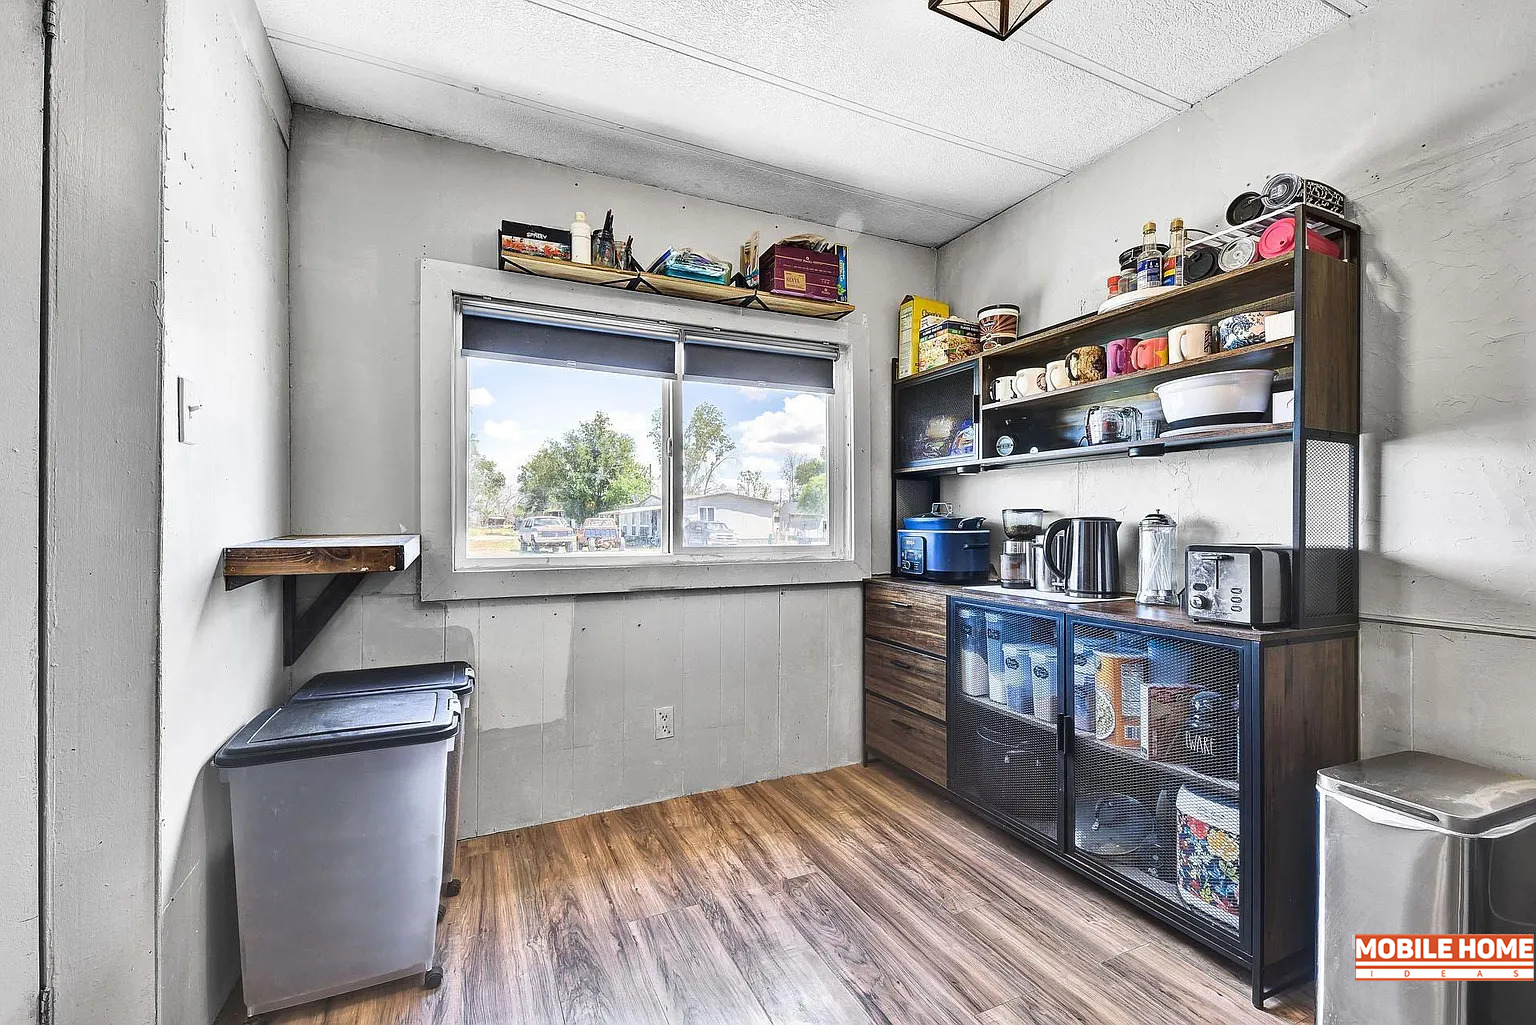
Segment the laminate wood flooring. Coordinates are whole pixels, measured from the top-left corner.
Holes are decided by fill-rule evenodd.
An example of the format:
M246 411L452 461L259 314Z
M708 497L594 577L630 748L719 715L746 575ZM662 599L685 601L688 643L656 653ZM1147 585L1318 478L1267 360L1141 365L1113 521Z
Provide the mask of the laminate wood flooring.
M1046 859L886 767L853 766L523 829L463 843L458 867L464 890L450 902L439 935L445 982L436 992L405 981L270 1016L271 1025L927 1025L1241 1025L1311 1022L1311 999L1306 991L1272 1002L1267 1013L1250 1007L1245 977ZM224 1020L240 1021L237 1000Z

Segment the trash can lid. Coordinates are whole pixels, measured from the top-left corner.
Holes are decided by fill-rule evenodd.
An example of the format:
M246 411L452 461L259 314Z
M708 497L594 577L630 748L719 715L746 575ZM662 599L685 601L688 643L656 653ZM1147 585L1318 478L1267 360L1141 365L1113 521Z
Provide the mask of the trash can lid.
M475 690L475 670L466 660L411 665L380 667L323 673L315 676L293 696L293 700L311 700L317 698L333 698L406 691L446 689L458 694L462 702Z
M1536 814L1536 780L1470 763L1422 752L1404 751L1318 771L1318 790L1345 795L1429 821L1457 834L1474 836Z
M215 755L212 763L219 768L235 768L357 751L441 741L453 736L459 728L459 702L449 690L433 690L294 702L261 712L233 736Z

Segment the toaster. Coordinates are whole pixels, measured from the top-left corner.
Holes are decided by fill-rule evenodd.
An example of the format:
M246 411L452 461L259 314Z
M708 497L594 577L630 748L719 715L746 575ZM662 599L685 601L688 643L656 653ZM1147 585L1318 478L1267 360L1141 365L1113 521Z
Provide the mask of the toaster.
M1289 617L1291 552L1289 548L1233 545L1191 545L1186 550L1186 612L1191 620L1216 622L1260 628L1286 626Z

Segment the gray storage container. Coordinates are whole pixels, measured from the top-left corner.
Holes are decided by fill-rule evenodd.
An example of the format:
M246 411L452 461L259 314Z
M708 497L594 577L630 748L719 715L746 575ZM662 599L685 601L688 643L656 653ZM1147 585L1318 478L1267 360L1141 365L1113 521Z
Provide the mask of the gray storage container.
M245 726L215 755L214 762L230 787L244 998L251 1016L417 974L434 987L443 976L434 963L438 893L440 888L447 766L460 724L459 702L449 691L425 691L295 703L264 711Z
M341 698L407 691L447 689L459 698L466 723L475 686L475 670L465 661L444 662L330 672L316 675L292 697L296 701L323 698ZM464 747L462 742L455 745L448 768L442 893L450 898L460 892L460 882L456 877L456 860Z
M1353 936L1363 934L1527 933L1536 932L1536 780L1420 752L1403 752L1319 771L1320 834L1318 1025L1530 1025L1536 1021L1536 982L1355 981Z

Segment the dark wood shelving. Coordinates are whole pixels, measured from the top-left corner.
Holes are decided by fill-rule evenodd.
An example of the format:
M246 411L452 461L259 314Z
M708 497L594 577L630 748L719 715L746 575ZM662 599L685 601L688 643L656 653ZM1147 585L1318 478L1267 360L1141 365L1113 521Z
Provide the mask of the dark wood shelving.
M983 411L1026 408L1035 409L1095 404L1150 394L1156 384L1211 372L1241 369L1290 369L1293 361L1294 339L1288 338L1233 350L1216 352L1196 359L1107 378L1099 381L983 405Z
M1057 449L981 460L980 468L985 471L1030 464L1088 460L1121 455L1134 456L1158 456L1166 452L1267 443L1290 442L1293 437L1293 425L1289 423L1242 425L1217 429L1202 434Z
M1020 712L1003 703L996 702L987 697L961 694L966 703L985 710L1054 734L1057 730L1057 723L1053 720L1049 720L1027 713Z
M925 477L979 472L981 464L976 456L964 457L964 458L922 461L905 465L894 470L895 475L907 477Z
M1106 753L1127 763L1179 778L1192 783L1229 794L1240 794L1240 787L1236 780L1209 775L1185 764L1151 759L1139 748L1124 747L1105 742L1090 734L1074 733L1073 743L1090 750Z
M625 290L816 319L841 320L856 309L850 304L778 295L764 291L655 274L621 270L527 255L502 252L500 256L500 270L562 280L600 287Z

